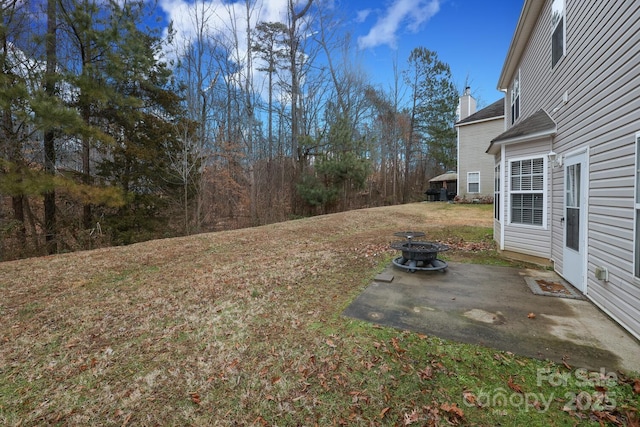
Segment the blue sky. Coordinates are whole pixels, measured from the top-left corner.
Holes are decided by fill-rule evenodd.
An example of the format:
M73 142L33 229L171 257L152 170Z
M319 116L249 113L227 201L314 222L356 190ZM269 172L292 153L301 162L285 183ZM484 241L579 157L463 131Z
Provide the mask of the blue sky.
M368 69L391 70L388 65L390 58L397 54L400 63L405 62L414 47L423 46L438 53L439 58L450 65L456 85L462 90L467 79L474 94L484 106L488 105L503 96L496 88L502 65L511 41L523 3L523 0L499 0L495 1L459 0L426 1L406 0L417 8L421 5L425 16L433 14L418 25L412 26L412 12L406 15L392 33L385 39L381 37L367 37L376 32L378 27L387 25L383 21L391 19L393 8L404 0L383 0L367 1L359 0L351 3L354 10L371 10L367 17L356 29L363 52L363 56L370 65ZM436 12L432 13L434 4L438 6ZM373 40L377 42L374 47Z
M501 68L513 34L524 0L321 0L332 4L349 24L348 29L353 33L354 49L358 49L357 56L363 61L364 69L375 83L388 88L393 79L393 60L397 57L398 67L403 68L412 49L421 45L436 52L439 58L450 65L456 85L462 90L467 79L481 107L488 105L503 95L496 88ZM189 0L159 0L157 12L163 15L164 21L173 20L179 37L189 37L191 19L187 15L194 2ZM198 0L200 4L205 4L216 12L218 26L229 28L229 10L234 9L237 16L243 16L244 0L203 0ZM258 0L254 19L267 21L284 20L287 0ZM296 0L301 5L305 0Z

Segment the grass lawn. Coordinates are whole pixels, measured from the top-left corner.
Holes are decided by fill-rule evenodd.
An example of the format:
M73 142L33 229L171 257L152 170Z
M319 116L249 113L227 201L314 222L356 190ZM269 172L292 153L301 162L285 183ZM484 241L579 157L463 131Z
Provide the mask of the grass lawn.
M508 426L639 425L640 377L631 374L586 371L485 348L383 327L342 317L341 312L389 263L395 252L388 247L396 230L426 231L428 240L439 240L451 245L447 260L511 265L496 254L491 238L492 206L418 203L408 205L376 208L291 221L262 227L148 242L129 246L0 263L0 424L11 426L53 425L150 426L160 425L355 426L453 425Z

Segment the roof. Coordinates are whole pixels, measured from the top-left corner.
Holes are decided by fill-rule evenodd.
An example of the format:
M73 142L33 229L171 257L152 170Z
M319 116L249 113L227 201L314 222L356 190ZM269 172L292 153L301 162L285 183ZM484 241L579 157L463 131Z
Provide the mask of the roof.
M452 181L456 181L457 179L457 173L455 172L447 172L447 173L439 175L429 180L429 182L433 182Z
M514 74L518 67L522 55L526 47L545 2L540 0L525 0L504 64L501 73L498 83L498 89L507 89L511 82Z
M520 122L492 140L490 145L486 152L490 154L497 154L497 146L512 143L529 141L538 138L555 135L557 128L556 123L542 108L535 113Z
M504 117L504 98L501 98L490 105L480 110L475 113L456 123L456 126L461 125L470 124L468 123L491 119Z

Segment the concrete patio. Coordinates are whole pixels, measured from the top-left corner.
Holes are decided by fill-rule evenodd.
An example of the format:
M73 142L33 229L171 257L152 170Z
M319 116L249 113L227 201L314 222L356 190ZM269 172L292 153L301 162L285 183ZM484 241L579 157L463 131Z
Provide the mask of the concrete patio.
M444 271L417 271L413 273L391 265L374 279L373 283L343 312L345 316L461 342L477 344L540 359L547 359L560 363L564 362L573 367L608 371L620 370L640 372L640 343L606 315L553 272L482 265L453 263ZM552 292L540 292L532 287L533 283L549 284L544 289Z

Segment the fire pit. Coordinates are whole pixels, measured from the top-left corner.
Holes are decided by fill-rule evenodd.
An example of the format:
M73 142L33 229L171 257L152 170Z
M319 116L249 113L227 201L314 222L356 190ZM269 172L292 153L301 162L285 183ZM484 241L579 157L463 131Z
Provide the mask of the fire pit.
M397 236L407 237L407 241L395 242L391 244L391 248L402 251L402 255L393 259L393 264L398 267L413 273L417 270L432 271L443 271L449 266L446 262L436 258L438 253L446 251L450 248L445 245L437 243L425 241L413 241L412 238L420 235L420 233L403 232L394 234ZM423 237L425 233L421 233Z
M394 233L394 236L401 237L403 237L410 241L414 238L420 237L424 237L425 236L425 232L411 231L400 231L402 232L398 232Z

